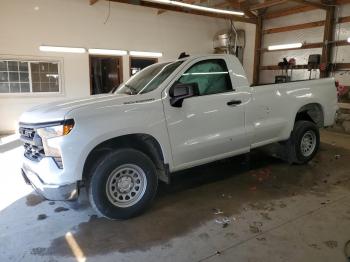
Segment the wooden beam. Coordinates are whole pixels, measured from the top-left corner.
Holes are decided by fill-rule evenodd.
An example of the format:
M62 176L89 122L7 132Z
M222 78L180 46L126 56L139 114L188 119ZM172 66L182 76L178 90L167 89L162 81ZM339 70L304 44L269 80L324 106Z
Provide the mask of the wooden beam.
M135 1L129 0L110 0L113 2L123 3L125 4L138 5L146 7L158 9L162 9L168 11L172 11L190 14L199 15L210 17L226 19L230 19L234 21L236 21L255 24L256 20L251 18L247 18L239 16L233 15L216 13L204 11L199 10L187 9L183 7L175 6L164 4L157 3L144 1L144 0Z
M298 6L293 8L289 8L273 12L269 13L267 13L264 15L264 19L271 19L286 16L299 13L315 10L318 8L310 6L304 5L302 6Z
M317 2L313 2L305 0L291 0L289 1L295 2L309 6L316 7L314 8L320 9L327 10L327 6L321 3Z
M298 30L312 28L323 26L325 25L325 21L323 19L322 21L318 21L300 24L299 24L288 26L274 28L266 29L262 32L265 34L269 34L285 32L296 30ZM342 17L338 19L338 23L346 23L350 22L350 16L345 16L347 17Z
M350 69L350 63L335 63L334 66L335 67L334 70L337 70ZM277 65L269 65L265 66L260 66L260 70L280 70L281 68ZM308 69L308 65L304 64L306 65L297 65L290 67L294 70L300 70L304 69L304 70Z
M255 39L254 56L253 75L253 85L257 85L259 84L260 72L261 49L262 41L262 33L263 23L263 19L261 15L259 15L257 21L255 35Z
M350 22L350 16L345 16L347 17L343 17L339 18L338 23L345 23Z
M270 65L266 66L260 66L260 70L281 70L281 68L277 65ZM297 65L290 67L290 68L294 70L295 69L308 69L308 65Z
M337 40L339 41L334 41L336 42L331 44L333 47L334 45L337 46L346 46L350 45L348 41L347 43L347 40Z
M89 0L90 5L94 5L97 1L98 3L98 0Z
M341 5L350 4L350 0L336 0L335 3L337 5Z
M245 15L251 18L257 19L257 15L250 10L250 7L248 2L246 1L241 1L243 2L239 2L238 1L239 7L238 9L244 11ZM236 4L237 2L232 2L231 0L231 3L235 3ZM234 8L236 7L231 6Z
M335 66L335 70L350 69L350 63L336 63Z
M271 12L264 15L264 19L271 19L286 16L298 13L306 12L314 10L318 10L317 9L315 6L307 5L302 5L296 7L283 9L278 11ZM350 0L336 0L335 3L337 5L341 5L350 4Z
M282 4L288 1L286 0L271 0L269 1L265 1L265 2L253 5L250 6L250 10L252 11L262 9L273 6Z
M312 22L287 26L275 28L266 29L262 32L265 34L270 34L275 33L286 32L296 30L312 28L317 27L323 26L325 25L325 21L314 21L316 22Z
M238 10L240 9L240 3L231 1L232 0L226 0L226 1L216 4L215 4L211 7L216 8L224 8L231 7Z
M333 42L334 27L334 23L335 7L331 6L327 8L326 17L324 29L323 43L325 43L322 48L321 63L328 65L330 62L331 52L331 48L332 48L329 42ZM330 76L329 75L329 70L325 71L321 71L320 77L322 78Z

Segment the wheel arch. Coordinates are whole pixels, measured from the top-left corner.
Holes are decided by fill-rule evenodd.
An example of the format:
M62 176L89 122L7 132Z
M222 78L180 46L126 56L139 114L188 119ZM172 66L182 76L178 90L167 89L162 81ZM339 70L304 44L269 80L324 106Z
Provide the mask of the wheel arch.
M116 149L123 148L132 148L140 151L149 156L155 165L157 169L158 178L163 182L170 183L169 168L165 161L164 153L160 144L153 136L148 134L142 133L134 133L111 138L102 142L98 144L90 151L85 160L83 168L83 172L82 177L84 182L91 175L91 171L95 163L101 158L105 155L112 151Z
M299 108L299 109L296 114L295 118L295 122L302 120L310 121L314 123L320 128L324 126L324 111L322 107L323 106L318 103L308 103L310 104L306 104Z

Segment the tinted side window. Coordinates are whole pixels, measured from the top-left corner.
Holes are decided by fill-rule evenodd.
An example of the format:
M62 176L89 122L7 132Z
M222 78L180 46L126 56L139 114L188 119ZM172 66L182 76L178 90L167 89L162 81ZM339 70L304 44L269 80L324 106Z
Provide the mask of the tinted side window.
M221 59L211 59L198 62L192 66L180 77L179 82L182 83L197 83L199 88L200 95L206 95L227 92L232 91L232 87L230 78L228 70L225 61Z

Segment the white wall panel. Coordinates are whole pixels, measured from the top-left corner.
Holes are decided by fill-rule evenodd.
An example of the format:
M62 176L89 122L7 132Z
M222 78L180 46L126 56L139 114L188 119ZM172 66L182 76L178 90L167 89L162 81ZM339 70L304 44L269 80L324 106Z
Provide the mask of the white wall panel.
M1 31L0 42L0 55L10 55L16 57L49 57L63 59L64 63L64 85L65 91L62 96L52 95L40 96L36 95L28 96L0 96L0 131L14 129L16 121L22 112L32 106L68 97L70 98L89 95L90 86L88 54L41 53L37 48L42 44L64 46L72 46L90 48L103 48L162 52L164 56L159 61L176 59L180 52L186 51L191 54L213 53L213 37L217 31L226 28L227 24L225 20L172 12L166 12L158 16L156 9L147 8L111 2L111 11L109 20L104 24L108 11L108 1L99 1L91 7L88 0L0 0L0 27ZM236 27L244 27L247 31L247 46L244 58L247 71L251 80L252 72L252 64L254 53L250 51L254 44L254 38L255 26L242 24ZM129 71L128 66L129 56L124 56L123 61L124 80L128 78Z
M334 32L334 39L337 40L346 40L349 36L350 38L350 23L341 23L337 25Z
M266 47L270 45L274 45L292 43L313 43L322 42L323 40L323 27L318 27L314 28L311 28L307 29L297 30L286 32L277 33L269 34L265 34L263 38L263 47Z
M314 11L305 12L276 18L272 19L265 20L263 25L264 29L287 26L298 24L324 20L326 16L326 12L322 10L312 10Z
M336 11L339 17L350 16L350 5L343 5L337 8L336 7Z

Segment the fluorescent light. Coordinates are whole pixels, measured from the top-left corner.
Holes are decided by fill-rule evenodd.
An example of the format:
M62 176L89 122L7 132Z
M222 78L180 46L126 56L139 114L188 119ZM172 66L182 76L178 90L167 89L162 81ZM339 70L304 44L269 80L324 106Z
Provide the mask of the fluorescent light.
M123 50L119 50L105 49L88 49L88 51L90 54L94 54L109 55L119 55L124 56L122 55L127 55L127 51Z
M203 11L217 13L231 15L243 16L244 14L244 12L229 10L218 9L214 8L197 5L190 4L182 2L175 1L169 0L146 0L144 1L150 2L164 4L183 7L190 9L198 10Z
M347 42L350 43L350 36L348 39L347 37Z
M156 52L151 52L135 51L131 51L129 52L130 56L147 57L162 57L162 53Z
M69 47L50 46L40 46L39 49L40 51L47 52L58 52L75 53L85 53L86 51L86 49L85 48Z
M302 43L293 43L289 44L285 44L279 45L268 46L268 50L280 50L285 49L298 48L302 47Z

